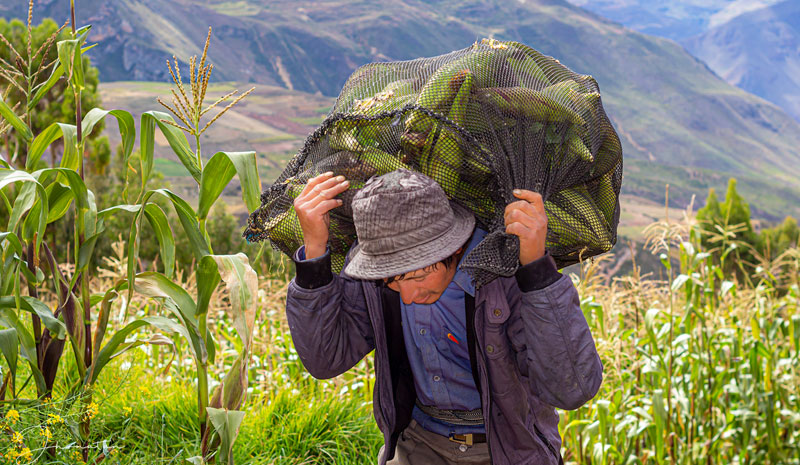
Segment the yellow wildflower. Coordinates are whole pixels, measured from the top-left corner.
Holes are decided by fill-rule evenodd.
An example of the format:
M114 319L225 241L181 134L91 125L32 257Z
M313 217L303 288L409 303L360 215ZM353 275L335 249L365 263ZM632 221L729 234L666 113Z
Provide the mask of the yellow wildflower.
M5 457L9 462L14 460L17 458L18 454L15 449L10 449L6 452Z
M13 432L11 440L14 443L18 445L22 445L24 442L24 438L22 434L18 432Z
M132 408L125 406L127 407L123 407L123 409L125 416L129 416L132 412Z
M52 433L49 428L45 426L44 428L40 429L39 433L40 435L41 436L45 438L45 441L48 441L52 439Z
M32 459L32 453L30 449L26 447L20 451L17 455L18 458L23 459L27 462L31 461Z
M97 414L99 410L98 406L95 402L91 402L86 408L84 412L84 418L88 420L94 418Z
M48 417L47 423L50 424L56 424L63 423L64 421L62 417L60 415L56 414L48 414L49 419Z
M20 419L19 412L16 410L12 409L7 412L5 419L12 425L16 424L19 419Z

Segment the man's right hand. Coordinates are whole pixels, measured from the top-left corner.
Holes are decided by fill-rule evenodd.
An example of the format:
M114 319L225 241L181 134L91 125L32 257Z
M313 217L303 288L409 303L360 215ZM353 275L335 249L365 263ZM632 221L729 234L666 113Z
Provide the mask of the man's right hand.
M294 201L294 206L303 233L306 259L313 259L325 254L329 233L330 216L329 211L341 205L343 200L333 198L349 188L349 182L342 176L334 177L332 172L327 172L309 180L301 193Z

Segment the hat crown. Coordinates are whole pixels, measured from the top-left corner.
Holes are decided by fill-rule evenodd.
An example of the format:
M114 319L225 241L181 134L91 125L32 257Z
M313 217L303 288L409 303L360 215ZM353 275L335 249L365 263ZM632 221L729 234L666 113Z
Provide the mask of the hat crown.
M371 178L353 199L353 219L359 242L364 252L373 255L387 254L409 249L442 236L455 226L456 218L447 196L439 185L429 177L409 170L400 169L378 177Z

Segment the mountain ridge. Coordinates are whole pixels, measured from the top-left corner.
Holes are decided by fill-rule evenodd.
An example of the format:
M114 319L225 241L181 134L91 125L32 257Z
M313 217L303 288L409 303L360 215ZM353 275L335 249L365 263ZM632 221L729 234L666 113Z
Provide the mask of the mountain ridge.
M681 43L694 55L708 63L710 68L728 82L780 106L796 119L800 121L800 79L796 78L800 66L800 4L791 0L786 0L780 3L742 14L698 36L686 40Z

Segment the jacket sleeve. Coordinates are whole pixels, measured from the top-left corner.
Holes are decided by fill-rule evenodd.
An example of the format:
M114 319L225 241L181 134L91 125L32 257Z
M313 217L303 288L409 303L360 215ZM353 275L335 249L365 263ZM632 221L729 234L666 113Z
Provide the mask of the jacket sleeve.
M570 278L559 273L553 260L549 254L536 261L519 269L516 275L516 284L512 279L508 291L509 303L516 317L508 327L511 343L520 349L517 354L517 363L522 374L527 376L532 393L550 405L567 410L577 409L595 396L601 384L603 367L588 325L581 310L578 293Z
M286 309L287 319L295 348L303 364L312 376L319 379L333 378L349 370L374 348L373 332L360 281L331 273L330 252L314 260L301 260L302 249L295 256L297 274L288 287Z

